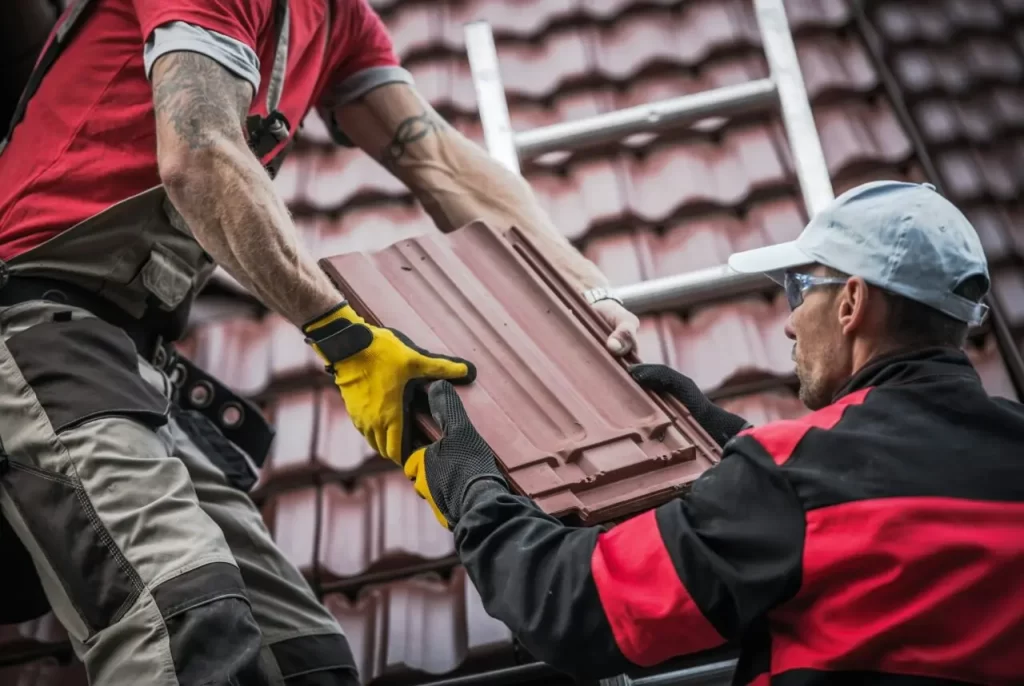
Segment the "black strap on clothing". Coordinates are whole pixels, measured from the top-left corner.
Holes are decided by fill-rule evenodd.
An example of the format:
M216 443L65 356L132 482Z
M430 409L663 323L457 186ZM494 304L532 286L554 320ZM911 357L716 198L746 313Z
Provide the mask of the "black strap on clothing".
M174 340L170 333L162 330L146 319L137 319L101 296L94 294L67 282L55 279L9 275L0 287L0 307L8 307L32 300L44 300L87 310L96 316L125 331L132 340L139 354L150 360L163 340Z
M249 147L260 160L290 135L290 124L287 119L278 109L285 82L285 76L290 39L290 12L287 0L276 0L275 9L276 44L274 61L266 93L266 109L269 115L265 118L258 115L252 115L247 118L246 124L249 135ZM275 177L288 151L287 146L267 164L266 168L271 178Z
M288 0L275 0L275 24L276 40L275 57L267 90L267 118L254 115L247 117L248 145L260 160L290 135L290 125L285 116L277 110L284 87L290 38L290 14ZM95 6L95 0L76 0L67 11L32 72L17 105L4 137L0 144L0 155L4 151L16 127L23 119L28 103L38 90L43 79L73 36L74 32L88 15L87 11ZM275 177L288 151L287 147L268 163L266 168L271 177Z
M232 391L225 385L187 359L177 354L165 341L177 339L174 334L165 335L153 321L136 319L104 298L69 283L54 279L8 275L5 283L0 277L0 307L7 307L34 300L54 302L85 310L125 332L133 342L138 353L155 367L168 374L177 389L175 403L186 410L196 410L208 418L229 439L247 453L257 467L262 467L276 432L255 405Z

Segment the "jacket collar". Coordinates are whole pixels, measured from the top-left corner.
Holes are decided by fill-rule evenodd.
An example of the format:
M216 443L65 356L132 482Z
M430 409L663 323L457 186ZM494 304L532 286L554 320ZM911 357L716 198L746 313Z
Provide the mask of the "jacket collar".
M855 373L834 396L833 402L851 393L865 388L912 382L926 377L945 376L953 376L980 383L980 378L966 354L961 350L949 347L930 347L901 351L878 356Z

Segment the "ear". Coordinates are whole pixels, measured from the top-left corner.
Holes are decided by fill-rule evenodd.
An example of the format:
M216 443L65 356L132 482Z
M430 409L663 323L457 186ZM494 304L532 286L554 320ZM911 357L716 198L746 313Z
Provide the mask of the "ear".
M849 336L863 329L867 323L870 301L873 295L870 291L868 284L860 277L851 277L842 288L838 296L837 315L843 334Z

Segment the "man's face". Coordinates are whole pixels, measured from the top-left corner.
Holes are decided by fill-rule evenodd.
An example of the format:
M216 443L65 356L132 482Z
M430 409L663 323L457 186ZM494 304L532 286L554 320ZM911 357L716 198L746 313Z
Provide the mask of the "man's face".
M803 302L793 310L785 326L785 334L794 341L793 356L800 385L799 394L801 401L813 411L831 404L833 396L850 375L852 366L852 347L847 337L843 335L839 314L841 285L822 285L811 287L803 292ZM828 275L822 266L793 271L819 277Z

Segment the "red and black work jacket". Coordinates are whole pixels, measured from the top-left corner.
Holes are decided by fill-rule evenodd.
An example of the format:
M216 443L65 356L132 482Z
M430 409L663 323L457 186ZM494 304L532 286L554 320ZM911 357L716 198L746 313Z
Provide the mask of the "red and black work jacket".
M830 406L797 420L776 422L746 431L726 445L724 459L695 482L689 494L609 529L568 527L541 512L532 502L492 482L476 482L466 494L465 513L455 529L458 552L489 613L505 623L536 658L581 678L602 678L724 645L741 649L734 684L776 685L859 684L871 685L1024 684L1024 405L988 396L966 355L951 349L930 349L877 360L852 378Z

